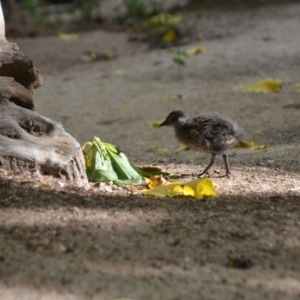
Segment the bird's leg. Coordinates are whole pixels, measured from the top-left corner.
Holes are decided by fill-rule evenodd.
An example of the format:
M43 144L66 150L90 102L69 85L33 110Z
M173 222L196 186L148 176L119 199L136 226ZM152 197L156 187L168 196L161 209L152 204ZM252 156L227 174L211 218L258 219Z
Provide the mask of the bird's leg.
M226 177L227 177L229 178L231 174L232 174L230 170L229 165L228 157L226 153L223 153L222 156L224 161L226 172Z
M204 177L205 176L216 161L218 157L218 155L216 154L212 154L212 156L211 160L209 164L202 173L198 175L198 178Z

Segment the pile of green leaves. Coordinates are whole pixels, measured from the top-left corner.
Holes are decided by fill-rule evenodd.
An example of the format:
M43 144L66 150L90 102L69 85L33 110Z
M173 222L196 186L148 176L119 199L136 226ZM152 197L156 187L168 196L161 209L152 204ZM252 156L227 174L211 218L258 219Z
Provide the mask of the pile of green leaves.
M130 183L141 184L145 177L148 178L157 175L167 175L167 173L163 173L158 169L154 169L150 171L145 171L133 165L119 148L114 145L108 143L102 142L98 137L94 137L92 142L87 142L83 144L82 148L85 160L87 176L90 182L104 182L111 181L117 185L132 184ZM87 146L90 146L86 152L84 151Z

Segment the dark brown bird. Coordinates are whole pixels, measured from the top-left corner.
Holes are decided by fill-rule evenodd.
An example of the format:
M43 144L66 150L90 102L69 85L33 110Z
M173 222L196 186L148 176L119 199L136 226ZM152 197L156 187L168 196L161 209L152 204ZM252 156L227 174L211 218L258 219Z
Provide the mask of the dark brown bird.
M192 118L184 111L179 109L175 109L167 116L166 120L159 125L159 127L167 126L171 126L175 127L175 132L178 140L192 149L205 152L211 153L212 157L211 161L202 173L197 176L200 177L204 177L208 172L215 162L221 153L225 164L226 173L226 177L230 177L231 172L229 166L228 157L225 150L233 146L245 136L244 130L233 121L228 118L215 113L200 115L196 117Z

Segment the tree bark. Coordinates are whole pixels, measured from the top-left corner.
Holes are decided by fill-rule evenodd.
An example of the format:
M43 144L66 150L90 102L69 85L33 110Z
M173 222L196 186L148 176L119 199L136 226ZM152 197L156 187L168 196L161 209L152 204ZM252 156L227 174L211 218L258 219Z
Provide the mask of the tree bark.
M39 73L33 66L32 61L18 50L17 44L7 42L5 38L0 38L0 168L8 171L15 172L25 171L34 172L38 172L42 175L50 175L75 185L83 187L88 187L88 182L85 170L85 164L82 152L79 143L69 134L64 130L61 124L53 121L41 115L34 111L34 107L33 94L34 90L42 85L42 78Z

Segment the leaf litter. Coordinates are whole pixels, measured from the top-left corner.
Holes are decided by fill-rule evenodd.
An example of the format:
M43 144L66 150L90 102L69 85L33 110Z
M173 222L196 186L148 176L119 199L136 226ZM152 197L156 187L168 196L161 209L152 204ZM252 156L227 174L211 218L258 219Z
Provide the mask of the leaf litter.
M145 168L139 168L135 166L130 162L125 154L116 146L108 143L102 142L98 137L94 137L92 142L87 142L82 145L82 150L84 154L87 176L90 182L98 182L99 184L107 182L112 182L118 186L130 185L133 191L147 195L162 197L192 197L198 200L212 196L216 196L216 184L214 183L208 178L197 179L186 182L177 182L167 181L163 176L170 174L162 171L160 168L151 167ZM139 187L145 182L147 189L139 190ZM169 152L170 151L167 147L165 151ZM110 187L109 192L113 191ZM106 184L103 188L107 188Z

